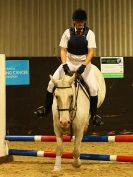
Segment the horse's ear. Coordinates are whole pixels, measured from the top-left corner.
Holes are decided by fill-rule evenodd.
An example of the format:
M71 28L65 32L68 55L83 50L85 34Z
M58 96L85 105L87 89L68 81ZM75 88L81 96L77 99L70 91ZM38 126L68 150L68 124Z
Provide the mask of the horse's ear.
M69 84L71 85L75 79L75 72L71 78L70 77Z
M52 76L53 75L49 75L49 76L51 80L54 84L55 86L57 82Z

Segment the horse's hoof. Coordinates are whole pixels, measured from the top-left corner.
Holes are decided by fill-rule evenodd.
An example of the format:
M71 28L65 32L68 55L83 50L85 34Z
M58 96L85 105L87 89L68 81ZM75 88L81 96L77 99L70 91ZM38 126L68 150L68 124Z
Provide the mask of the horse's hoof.
M73 163L72 164L73 167L78 168L81 166L81 160L79 159L74 159Z
M57 172L61 171L61 167L55 166L54 167L53 171L56 172Z

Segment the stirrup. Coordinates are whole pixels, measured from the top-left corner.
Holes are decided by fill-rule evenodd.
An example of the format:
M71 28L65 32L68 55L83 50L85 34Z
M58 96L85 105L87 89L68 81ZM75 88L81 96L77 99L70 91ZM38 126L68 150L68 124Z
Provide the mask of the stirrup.
M104 125L104 121L103 123L102 117L100 117L100 116L96 114L96 115L93 116L92 121L93 126L103 126Z
M43 106L41 106L37 108L35 112L34 110L34 114L38 117L41 118L45 117L46 113L45 107Z

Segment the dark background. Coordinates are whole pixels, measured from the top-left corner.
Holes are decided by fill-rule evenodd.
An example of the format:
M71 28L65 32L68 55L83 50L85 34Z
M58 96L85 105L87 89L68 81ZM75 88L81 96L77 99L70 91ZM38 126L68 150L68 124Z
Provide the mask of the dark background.
M49 74L53 74L56 69L60 64L59 58L53 57L29 57L30 69L30 85L23 86L7 86L7 98L6 102L7 106L7 122L6 120L7 128L7 134L17 134L21 135L23 134L30 135L44 134L42 135L50 134L54 134L53 128L52 113L47 118L41 119L37 118L33 113L35 109L39 106L44 104L46 90L49 79ZM124 57L124 78L118 79L117 78L111 79L105 79L107 90L105 101L99 110L99 114L103 117L105 124L103 127L89 127L88 132L90 134L122 134L128 134L133 133L133 70L133 58L129 57ZM92 63L96 65L100 69L100 57L95 57ZM21 60L25 59L25 57L7 57L7 60L16 60L20 59Z

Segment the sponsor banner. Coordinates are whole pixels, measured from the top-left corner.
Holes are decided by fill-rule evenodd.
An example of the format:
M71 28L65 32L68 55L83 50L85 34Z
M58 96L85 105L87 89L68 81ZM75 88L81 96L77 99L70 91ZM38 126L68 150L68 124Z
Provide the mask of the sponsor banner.
M101 67L101 71L103 74L104 78L124 78L124 62L123 57L101 57L100 59Z
M30 81L29 76L29 60L6 60L6 85L29 85Z

